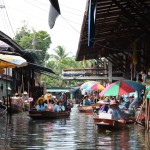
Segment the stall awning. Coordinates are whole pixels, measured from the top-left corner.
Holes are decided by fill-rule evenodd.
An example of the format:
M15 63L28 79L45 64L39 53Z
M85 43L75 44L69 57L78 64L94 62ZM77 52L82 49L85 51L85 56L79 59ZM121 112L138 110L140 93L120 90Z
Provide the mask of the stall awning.
M41 66L40 66L36 64L30 63L28 61L28 66L34 70L38 72L48 73L52 73L55 74L51 69Z

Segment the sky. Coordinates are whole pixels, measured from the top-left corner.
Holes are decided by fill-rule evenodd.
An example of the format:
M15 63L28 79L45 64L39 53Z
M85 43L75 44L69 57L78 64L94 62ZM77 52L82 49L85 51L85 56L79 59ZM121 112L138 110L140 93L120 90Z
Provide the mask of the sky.
M50 4L49 0L0 0L0 12L1 10L0 16L2 20L3 23L0 24L0 30L12 38L13 38L18 28L22 27L23 26L23 22L25 21L28 27L28 28L32 30L33 28L37 31L42 30L46 31L50 34L52 42L52 43L49 50L48 51L50 54L53 53L53 49L57 47L59 45L64 47L67 53L68 53L74 57L77 51L79 39L83 17L85 11L86 3L87 0L58 0L59 2L60 9L61 13L57 19L53 28L51 29L49 28L48 19ZM5 8L1 7L5 6Z

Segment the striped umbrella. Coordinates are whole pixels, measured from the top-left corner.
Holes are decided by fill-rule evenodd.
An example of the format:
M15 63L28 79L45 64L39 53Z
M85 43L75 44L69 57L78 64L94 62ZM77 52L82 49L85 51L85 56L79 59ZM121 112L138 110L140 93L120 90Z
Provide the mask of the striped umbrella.
M104 86L98 83L95 84L90 87L90 90L97 91L102 91L104 88Z
M98 81L89 81L84 83L80 86L80 90L82 90L92 86L93 85L99 83Z
M139 91L145 88L145 86L134 81L128 80L122 80L115 82L107 86L100 94L100 96L113 96L122 95L133 92L138 91Z

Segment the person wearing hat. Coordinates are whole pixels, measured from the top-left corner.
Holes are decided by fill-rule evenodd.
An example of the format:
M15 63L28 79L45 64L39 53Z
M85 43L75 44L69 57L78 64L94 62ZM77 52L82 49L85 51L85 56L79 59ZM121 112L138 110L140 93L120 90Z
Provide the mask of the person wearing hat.
M53 96L52 98L52 94L48 93L44 95L45 100L46 101L44 102L48 104L51 99L52 101ZM53 104L53 101L52 102Z
M104 100L102 104L101 102L102 105L100 109L99 108L99 112L108 112L109 107L108 107L110 103L109 100Z
M48 104L44 103L44 99L45 98L42 97L38 98L38 99L36 107L37 111L45 111L47 109L47 105Z
M25 91L24 91L21 98L22 100L22 104L24 111L27 103L28 103L28 99L29 97L27 92Z
M22 101L20 95L17 93L16 92L14 97L12 97L12 105L16 105L14 106L19 107L17 108L21 110L22 108Z
M120 120L124 120L124 119L119 108L118 109L118 104L116 100L112 100L110 103L110 109L109 107L108 112L110 115L111 113L115 121L116 119L117 121Z

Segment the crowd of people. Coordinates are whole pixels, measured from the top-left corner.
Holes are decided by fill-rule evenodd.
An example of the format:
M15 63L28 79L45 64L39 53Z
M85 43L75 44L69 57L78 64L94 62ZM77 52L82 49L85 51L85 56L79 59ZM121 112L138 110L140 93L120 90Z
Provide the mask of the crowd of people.
M30 108L30 102L33 101L33 98L29 97L28 93L25 91L21 94L17 93L16 92L12 98L11 96L12 102L13 105L19 107L21 110L26 111L24 110L29 110Z
M80 106L89 106L97 103L98 104L102 104L99 106L101 107L96 110L95 111L96 115L97 114L104 112L107 113L112 114L113 118L116 120L121 120L126 119L126 112L131 113L131 115L135 115L135 112L138 107L140 107L143 101L143 91L140 92L136 91L135 92L120 96L112 97L113 96L105 97L100 97L100 96L95 98L92 94L88 93L85 94L87 95L84 95L82 100L80 104Z
M35 102L35 106L36 110L40 111L44 111L57 112L66 111L70 111L71 107L68 107L68 105L74 105L72 104L68 101L66 101L68 102L64 101L63 97L59 99L58 99L54 96L51 95L53 94L48 93L43 96L39 97L36 103Z

